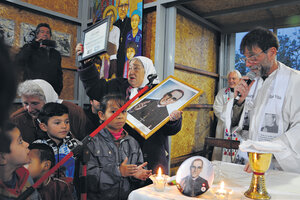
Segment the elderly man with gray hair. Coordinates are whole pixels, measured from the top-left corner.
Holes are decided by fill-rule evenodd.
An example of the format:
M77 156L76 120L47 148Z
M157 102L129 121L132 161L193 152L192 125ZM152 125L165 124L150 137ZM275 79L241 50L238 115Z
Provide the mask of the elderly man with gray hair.
M47 82L41 79L36 79L34 80L28 80L20 84L18 88L18 94L21 98L23 107L16 111L11 115L11 119L17 126L20 130L23 138L25 142L31 143L39 138L40 134L43 134L39 127L37 117L40 111L45 104L50 102L54 102L64 104L68 108L69 112L70 128L73 135L78 139L82 140L87 133L86 130L86 125L88 121L84 112L82 108L73 103L69 102L59 99L57 94L51 85Z
M214 112L218 120L216 131L216 138L222 138L228 139L226 138L234 139L237 137L229 134L231 133L226 133L225 126L224 124L225 120L223 115L226 103L232 98L234 98L234 88L239 82L241 78L241 74L238 70L229 71L227 75L228 87L222 88L218 93L215 99L213 107ZM215 146L212 159L219 160L223 159L224 161L229 160L231 161L232 152L228 149L224 149L222 153L222 148L216 147Z

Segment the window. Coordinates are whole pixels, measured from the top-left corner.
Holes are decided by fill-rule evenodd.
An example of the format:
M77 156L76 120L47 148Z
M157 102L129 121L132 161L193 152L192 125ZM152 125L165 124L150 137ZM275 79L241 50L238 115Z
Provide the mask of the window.
M299 70L300 70L300 27L294 27L290 28L282 28L277 30L277 34L280 46L280 47L277 54L277 60L292 68ZM240 61L240 59L243 55L240 54L240 52L239 47L242 39L246 34L248 32L244 32L240 33L236 33L235 55L235 69L239 70L240 71L242 75L247 75L246 74L249 70L250 69L246 67L244 63Z
M278 29L277 34L279 41L280 46L277 55L277 60L294 69L300 70L300 65L299 67L300 61L300 27L295 27L291 28L286 28Z

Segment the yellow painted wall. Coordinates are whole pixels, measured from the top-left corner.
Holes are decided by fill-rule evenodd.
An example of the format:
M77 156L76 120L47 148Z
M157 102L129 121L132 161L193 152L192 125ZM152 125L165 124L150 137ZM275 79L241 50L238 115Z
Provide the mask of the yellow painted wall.
M147 12L144 16L143 33L143 55L149 58L154 62L155 56L155 43L156 25L156 11L148 13Z
M177 13L176 23L175 63L211 72L216 72L217 66L217 35L212 31ZM213 118L213 112L206 109L185 109L183 115L183 126L181 131L171 139L171 163L173 158L185 155L202 150L205 136L210 133L211 125ZM214 78L204 76L193 73L180 70L175 70L174 75L175 76L192 85L203 90L204 92L200 97L192 102L192 104L213 104L215 92L215 86L216 82ZM170 170L172 175L176 173L176 168Z
M34 5L47 9L53 11L73 17L77 18L78 16L78 0L21 0L21 1Z

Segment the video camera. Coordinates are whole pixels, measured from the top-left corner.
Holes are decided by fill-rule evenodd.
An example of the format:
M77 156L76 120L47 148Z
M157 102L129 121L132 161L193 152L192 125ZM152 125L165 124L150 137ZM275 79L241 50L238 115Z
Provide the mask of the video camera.
M56 42L53 40L43 40L42 39L41 44L46 46L47 47L52 48L56 48Z

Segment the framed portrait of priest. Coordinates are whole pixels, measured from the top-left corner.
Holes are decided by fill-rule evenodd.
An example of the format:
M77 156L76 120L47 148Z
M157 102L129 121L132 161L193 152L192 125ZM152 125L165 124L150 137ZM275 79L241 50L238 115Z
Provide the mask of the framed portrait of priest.
M196 98L203 93L203 91L173 76L170 76L167 78L139 99L137 100L128 108L127 123L138 132L146 139L147 139L153 134L161 127L170 120L169 115L175 110L183 110L187 106Z

